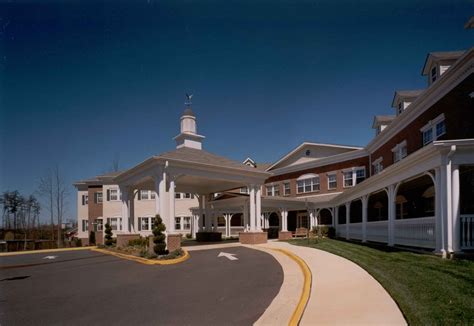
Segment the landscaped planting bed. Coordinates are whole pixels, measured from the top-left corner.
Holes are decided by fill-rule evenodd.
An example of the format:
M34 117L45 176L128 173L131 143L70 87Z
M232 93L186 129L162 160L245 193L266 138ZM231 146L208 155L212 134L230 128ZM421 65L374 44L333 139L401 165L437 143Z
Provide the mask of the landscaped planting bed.
M384 247L375 247L330 239L316 240L298 239L288 241L292 244L316 248L347 258L363 268L382 284L398 304L406 319L410 325L474 325L474 261L457 259L449 260L432 255L415 253Z

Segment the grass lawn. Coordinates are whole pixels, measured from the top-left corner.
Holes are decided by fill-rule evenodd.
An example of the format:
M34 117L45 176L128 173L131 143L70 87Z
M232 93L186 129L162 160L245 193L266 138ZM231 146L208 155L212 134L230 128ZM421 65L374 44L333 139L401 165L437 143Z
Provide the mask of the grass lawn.
M290 240L292 244L311 247L327 251L346 258L354 262L363 268L382 284L398 304L410 325L474 325L474 261L462 260L446 260L435 256L373 247L336 240L328 239L320 240L316 243L314 239L308 244L308 239Z

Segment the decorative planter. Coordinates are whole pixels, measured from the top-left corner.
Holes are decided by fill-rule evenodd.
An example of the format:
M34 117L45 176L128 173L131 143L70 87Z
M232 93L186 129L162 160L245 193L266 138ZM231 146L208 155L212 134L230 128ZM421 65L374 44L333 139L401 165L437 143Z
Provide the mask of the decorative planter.
M267 232L263 232L259 231L261 232L239 232L239 239L240 243L253 245L254 244L260 244L267 243L267 240L268 236Z

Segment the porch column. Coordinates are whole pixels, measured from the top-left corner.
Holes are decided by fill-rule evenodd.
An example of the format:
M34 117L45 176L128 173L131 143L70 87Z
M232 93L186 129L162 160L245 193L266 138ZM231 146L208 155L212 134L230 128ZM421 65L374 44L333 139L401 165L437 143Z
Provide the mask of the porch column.
M174 179L170 178L169 189L169 218L170 222L169 231L174 233L175 229L175 183Z
M198 222L198 232L202 232L203 230L203 212L204 214L203 205L204 195L200 194L198 196L199 207L198 218L197 216Z
M442 220L444 229L445 239L445 247L446 251L450 253L453 252L453 231L452 216L453 212L452 201L453 198L452 193L452 170L451 161L445 158L444 162L441 166L440 172L441 178L440 177L441 187L441 200L440 200L442 207Z
M461 232L460 209L460 186L459 165L452 165L452 232L453 230L452 239L453 252L459 252L461 249Z
M249 212L248 207L249 206L245 205L243 207L243 212L244 226L244 230L245 232L249 230Z
M445 237L444 227L443 222L443 218L442 192L441 175L440 168L435 168L435 173L434 177L435 181L435 228L436 236L435 241L436 245L435 252L440 254L444 257L446 256Z
M395 238L395 230L396 208L396 198L395 185L391 185L387 188L388 192L388 237L387 242L388 246L394 246Z
M129 195L132 198L129 198L129 210L128 208L129 214L129 230L131 233L135 233L136 232L135 225L135 203L134 199L135 199L134 193L132 190Z
M154 189L156 194L155 197L155 214L160 214L160 184L162 181L162 175L156 175L154 179Z
M212 232L212 219L209 201L210 195L206 195L202 197L204 197L204 201L205 219L205 228L206 232Z
M345 227L346 231L346 240L349 240L349 232L350 214L350 203L347 203L345 204L346 208L346 223Z
M249 186L250 190L250 206L249 204L250 212L250 231L255 232L256 230L256 218L255 199L255 188L254 184Z
M285 209L284 208L281 212L282 226L282 231L286 232L287 230L288 232L288 222L287 217L288 219L288 211Z
M333 225L335 228L337 236L339 236L338 232L339 232L339 223L338 219L339 211L339 206L335 206L337 207L334 207L333 220Z
M125 233L130 233L130 226L129 217L130 219L129 212L129 188L127 187L120 187L120 191L122 195L122 200L121 211L122 215L123 231Z
M256 199L256 230L258 231L262 231L262 223L261 204L261 186L257 186L256 191L256 195L255 193Z
M166 191L166 172L163 172L161 177L159 181L158 195L159 199L159 213L167 228L168 230L169 228L167 219L168 211L169 202L166 200L167 196Z
M366 195L362 197L362 242L366 242L367 240L367 219L368 211L367 213L368 199L368 195Z
M310 231L314 225L315 227L314 218L314 211L316 210L312 209L307 209L308 215L309 215L308 218L308 227Z
M212 210L212 215L213 219L212 217L213 223L213 231L216 232L218 231L218 218L219 212L216 212L213 208Z
M226 228L226 236L229 237L231 236L231 219L232 215L230 214L225 214Z

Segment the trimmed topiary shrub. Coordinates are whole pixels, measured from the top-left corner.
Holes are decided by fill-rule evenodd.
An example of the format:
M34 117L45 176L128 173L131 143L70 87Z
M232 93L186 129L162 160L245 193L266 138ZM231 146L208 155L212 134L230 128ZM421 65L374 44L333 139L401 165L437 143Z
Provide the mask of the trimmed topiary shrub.
M96 240L95 233L94 231L91 231L89 235L89 243L90 245L94 245L96 244Z
M105 226L105 245L108 246L112 246L114 243L112 236L113 235L111 225L108 223L106 223Z
M154 252L158 255L164 255L168 253L166 249L166 245L165 241L166 237L163 233L166 229L166 228L159 214L155 215L155 220L153 226L153 232L152 230L154 237L153 241L154 243Z

